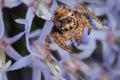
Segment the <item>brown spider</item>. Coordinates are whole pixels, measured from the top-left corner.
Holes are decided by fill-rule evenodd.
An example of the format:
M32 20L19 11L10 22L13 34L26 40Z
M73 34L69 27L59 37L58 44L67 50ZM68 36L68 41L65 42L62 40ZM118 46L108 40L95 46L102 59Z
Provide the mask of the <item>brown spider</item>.
M78 44L79 45L81 41L81 37L85 27L88 27L88 35L89 35L91 30L91 26L88 20L85 15L87 15L93 18L99 23L102 25L104 24L94 15L94 14L84 7L80 5L81 6L75 6L73 10L64 6L61 6L57 8L54 12L54 18L51 19L54 23L57 28L63 33L61 34L57 32L56 32L52 34L48 34L46 38L46 46L48 49L49 45L49 37L53 37L54 41L62 48L65 50L70 51L71 49L71 47L67 45L66 46L66 41L69 40L76 39Z

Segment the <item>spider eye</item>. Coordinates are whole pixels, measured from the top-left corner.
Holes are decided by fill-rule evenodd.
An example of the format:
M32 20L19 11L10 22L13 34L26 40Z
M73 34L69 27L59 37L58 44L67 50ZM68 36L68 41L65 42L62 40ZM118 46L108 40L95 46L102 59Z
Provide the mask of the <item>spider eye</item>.
M69 17L66 19L67 23L70 23L71 22L71 18Z
M61 25L61 22L58 21L58 26L60 29Z
M67 20L71 20L70 16L69 18L68 16Z
M59 26L61 29L62 25L61 22L59 22Z
M59 21L54 21L55 26L58 28L60 28L61 24Z

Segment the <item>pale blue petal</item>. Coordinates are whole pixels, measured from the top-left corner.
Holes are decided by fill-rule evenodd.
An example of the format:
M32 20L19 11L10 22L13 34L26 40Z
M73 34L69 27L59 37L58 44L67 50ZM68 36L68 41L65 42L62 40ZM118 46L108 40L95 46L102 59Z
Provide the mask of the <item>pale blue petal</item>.
M102 42L102 48L103 46L102 50L103 48L103 53L102 51L103 55L104 64L108 69L108 65L110 68L110 61L109 61L111 57L111 52L110 48L107 43L108 42Z
M26 56L22 58L17 61L12 65L9 67L7 71L11 71L15 70L20 69L27 66L32 63L32 55L27 55L29 56Z
M118 11L120 11L119 4L120 4L120 0L116 0L116 7Z
M52 15L53 17L53 13L58 4L57 4L56 0L53 0L53 2L50 8L47 8L49 7L45 4L44 0L41 0L37 7L36 13L38 17L40 17L46 20L50 20L51 18Z
M99 4L104 3L102 1L104 0L84 0L84 2L91 3L92 4L96 4L94 3Z
M20 24L26 24L27 23L28 25L28 21L24 19L18 18L20 19L15 19L15 23L16 22Z
M35 15L34 14L34 9L32 7L28 8L28 11L27 11L25 19L16 19L15 21L18 23L25 24L25 30L28 32L30 32L31 27L33 19Z
M46 70L42 70L44 77L45 80L53 80L51 77L51 75L49 71L48 70L47 68Z
M65 61L69 59L70 57L70 53L67 51L58 46L56 43L52 43L54 44L50 44L50 50L51 50L55 51L56 49L59 54L63 62L64 61Z
M13 48L11 45L8 45L5 49L5 51L9 57L15 60L18 60L22 58L22 56L14 49Z
M35 15L33 13L33 8L29 8L27 12L25 20L26 20L25 26L26 36L26 42L29 44L29 40L30 32L32 24L32 21ZM31 45L29 45L29 46L30 46ZM27 47L28 47L28 46L27 45Z
M92 80L97 80L100 75L101 71L101 68L100 67L96 67L93 69L91 69L87 72L91 79Z
M76 42L72 42L76 45L74 46L81 50L83 51L78 54L75 54L77 58L82 59L84 59L90 57L96 48L96 40L98 40L102 42L106 40L106 36L109 34L107 32L103 31L92 30L92 31L88 38L89 41L88 44L80 44L80 46L78 46ZM105 47L105 49L106 49L106 48Z
M85 2L85 0L74 0L79 4L81 4Z
M88 41L90 42L86 45L87 44L80 44L80 46L78 46L76 45L77 48L81 50L83 51L78 54L73 54L77 57L75 58L81 59L85 59L91 56L94 51L96 48L96 41L92 39Z
M108 32L106 31L93 30L92 30L90 35L89 36L90 40L91 39L97 40L95 39L102 41L104 41L105 40L107 35L108 35Z
M6 38L5 41L10 44L14 43L15 42L21 38L25 33L24 31L11 38Z
M111 12L108 12L107 15L109 23L109 26L112 27L112 30L116 30L117 24L117 19L115 18L118 18L113 15L115 13Z
M46 37L51 31L53 27L53 23L50 21L46 21L43 28L42 32L39 38L38 37L38 42L45 43L45 39ZM52 4L50 9L52 14L53 14L54 11L58 5L56 1L57 0L53 0L53 4Z
M2 78L4 79L1 80L8 80L7 75L5 72L2 74Z
M50 20L51 18L51 14L48 6L45 2L45 0L40 0L38 3L36 11L36 14L37 16L42 18L46 20Z
M28 40L27 39L26 43L28 51L33 55L39 57L40 59L44 59L44 57L33 50Z
M5 71L9 68L12 63L12 61L10 59L9 62L8 60L4 66Z
M12 8L17 6L21 4L21 0L4 0L4 6L7 7Z
M33 50L31 47L30 42L29 44L30 32L31 26L33 18L34 18L33 9L34 8L30 7L27 12L26 17L26 19L16 19L15 21L22 24L25 24L25 34L26 44L28 51L32 54L41 58L42 60L43 57L39 54L34 51Z
M106 4L109 9L113 9L115 7L116 3L116 1L112 0L107 0L106 3Z
M105 15L108 10L106 6L102 6L90 5L92 6L88 6L88 9L93 12L96 16L100 16Z
M118 46L114 43L109 44L109 46L115 51L119 52L120 51L119 46Z
M46 68L46 66L44 62L40 60L42 59L35 56L33 56L33 60L32 65L29 65L35 68L47 69Z
M31 31L30 38L38 37L41 33L42 30L40 29L38 29L36 30L32 32Z
M30 6L33 2L35 0L20 0L28 6Z
M30 32L32 24L32 21L34 17L33 10L33 8L29 8L26 15L26 19L27 23L25 24L25 28L26 34L25 32L26 40L26 44L28 51L34 55L35 55L41 58L42 60L43 58L44 57L34 51L33 50L31 47L30 42L29 44Z
M38 40L39 42L44 43L45 43L45 39L47 35L51 32L53 25L54 24L50 21L46 21L43 28L42 32Z
M29 25L29 29L28 30L30 31L33 19L35 15L34 13L34 9L35 8L31 7L27 9L29 10L27 11L25 19L28 21ZM27 27L26 26L26 28L27 28Z
M57 0L60 2L72 8L76 6L77 5L78 5L77 1L73 0Z
M41 69L39 68L33 68L32 76L32 80L41 80Z
M57 8L58 4L56 1L57 0L53 0L53 2L50 8L51 14L53 16L54 16L53 13L54 15L54 10Z
M3 17L2 13L2 9L0 7L0 38L2 38L4 34L5 31L3 19L2 15Z
M102 45L103 45L103 59L104 59L104 64L108 68L111 67L112 64L113 64L113 61L115 61L116 57L117 54L119 54L120 51L120 49L118 48L118 46L116 46L115 44L109 43L108 42L102 42L103 44ZM120 65L118 64L116 65L116 69L118 67L119 69ZM119 63L119 59L118 60L117 63ZM117 52L117 54L116 53ZM119 56L119 55L118 55ZM118 57L119 58L119 57Z
M71 55L70 54L70 53L66 51L59 47L58 49L57 47L57 50L63 62L64 61L65 61L69 59Z
M92 22L95 26L95 28L102 30L110 31L111 30L111 26L107 26L105 25L103 26L96 21L97 20L91 19Z

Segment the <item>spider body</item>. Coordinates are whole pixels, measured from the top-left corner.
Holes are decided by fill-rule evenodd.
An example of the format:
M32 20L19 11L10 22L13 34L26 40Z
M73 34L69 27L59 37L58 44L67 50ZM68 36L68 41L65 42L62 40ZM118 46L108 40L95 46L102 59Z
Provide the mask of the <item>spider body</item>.
M94 15L94 14L84 7L82 6L75 6L73 10L69 8L62 6L58 7L54 12L54 18L51 19L54 23L57 28L63 33L61 34L57 32L56 32L52 34L48 34L46 38L46 45L48 49L49 45L49 37L53 37L55 42L62 48L65 50L69 50L67 51L71 50L71 47L67 45L66 46L66 41L69 40L76 39L78 44L79 45L81 41L82 34L84 30L85 27L89 28L88 29L88 34L90 34L91 28L91 26L88 20L84 14L85 14L93 18L102 25L104 24Z

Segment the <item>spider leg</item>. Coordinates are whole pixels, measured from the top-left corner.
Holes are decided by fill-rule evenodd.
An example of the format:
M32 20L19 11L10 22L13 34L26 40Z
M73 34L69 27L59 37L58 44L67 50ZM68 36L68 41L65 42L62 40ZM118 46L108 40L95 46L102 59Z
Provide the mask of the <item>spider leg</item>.
M54 41L62 48L65 50L71 51L70 50L72 49L70 47L65 44L65 40L62 36L57 33L53 33L55 34L48 34L46 38L46 48L49 49L49 37L53 37Z
M103 22L102 22L89 10L87 8L80 5L79 6L75 6L74 9L74 11L77 11L78 13L87 14L88 15L94 19L100 24L103 26L104 26Z
M74 13L76 17L79 22L78 23L78 27L80 24L82 28L82 26L85 27L87 26L88 28L88 36L90 34L91 30L91 25L88 20L82 13L82 12L79 13L75 11ZM81 25L81 23L82 23L82 24Z
M91 31L91 27L90 23L87 23L86 25L88 28L88 35L89 35Z
M48 34L46 37L46 48L48 51L49 47L49 37L54 37L54 34Z
M88 36L90 34L91 30L91 25L86 17L84 15L85 27L89 28L88 29Z
M65 41L66 41L64 37L63 37L57 33L54 34L57 36L54 36L54 40L59 46L65 50L70 51L71 49L71 47L66 45Z
M78 44L79 47L81 40L84 29L88 24L89 28L90 26L86 17L84 15L83 16L81 12L79 13L75 11L74 12L76 19L77 17L78 22L78 26L75 31L76 37ZM89 33L89 32L88 31L88 33Z
M59 30L60 26L60 25L58 21L58 20L55 19L57 18L52 17L51 20Z
M84 29L84 27L79 27L79 31L78 38L78 47L80 44L81 40Z

